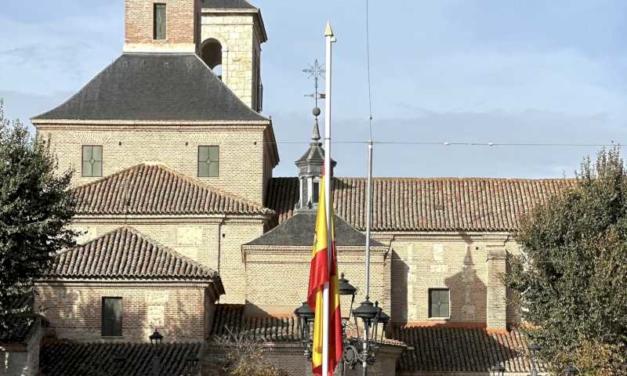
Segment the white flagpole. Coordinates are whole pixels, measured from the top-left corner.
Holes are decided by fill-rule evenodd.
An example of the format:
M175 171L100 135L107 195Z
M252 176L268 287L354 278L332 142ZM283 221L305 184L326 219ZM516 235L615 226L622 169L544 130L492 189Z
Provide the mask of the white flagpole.
M332 230L331 226L332 220L331 216L332 210L332 198L331 194L332 190L331 165L331 112L332 66L332 43L336 41L330 24L328 21L325 29L326 57L325 102L325 135L324 139L325 155L324 167L325 171L325 196L327 232L327 248L329 264L329 272L331 267L332 243ZM329 335L330 311L329 306L330 302L329 291L329 283L324 284L323 295L323 324L322 375L326 376L335 370L329 370Z

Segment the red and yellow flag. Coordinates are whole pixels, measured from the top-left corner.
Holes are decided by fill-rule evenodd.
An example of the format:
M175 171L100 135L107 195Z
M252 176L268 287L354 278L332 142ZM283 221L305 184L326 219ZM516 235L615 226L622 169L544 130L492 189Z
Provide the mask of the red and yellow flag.
M342 357L343 347L341 314L340 307L340 300L338 288L337 262L334 236L333 213L331 213L331 238L332 250L328 253L328 240L326 210L325 183L325 177L322 177L319 188L320 192L317 214L314 244L312 254L308 293L308 304L315 313L315 317L313 333L312 368L314 375L321 376L331 376ZM328 344L329 348L328 357L328 375L322 375L323 349L323 327L328 324ZM323 287L329 281L329 322L324 322L323 305ZM327 257L331 256L330 263Z

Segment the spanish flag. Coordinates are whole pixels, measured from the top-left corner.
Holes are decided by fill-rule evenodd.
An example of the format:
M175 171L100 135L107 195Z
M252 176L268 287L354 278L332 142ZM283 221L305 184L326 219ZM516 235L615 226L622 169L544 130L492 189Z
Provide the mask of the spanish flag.
M322 376L323 348L323 339L324 326L328 326L328 369L328 376L332 376L336 366L341 361L343 350L342 327L338 284L337 261L334 237L333 212L331 216L331 238L332 250L328 253L328 240L326 210L325 183L325 177L322 177L319 189L320 193L317 213L315 237L310 268L308 295L308 303L315 313L315 317L313 333L312 364L313 375ZM324 285L329 282L329 322L324 322L323 305L323 293ZM327 257L331 256L330 263Z

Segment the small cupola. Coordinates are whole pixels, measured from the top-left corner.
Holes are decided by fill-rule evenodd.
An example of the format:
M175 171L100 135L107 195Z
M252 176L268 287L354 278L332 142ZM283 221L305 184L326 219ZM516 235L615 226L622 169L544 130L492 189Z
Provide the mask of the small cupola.
M295 163L298 168L299 186L299 201L296 206L296 210L305 210L314 209L318 203L319 191L319 182L323 172L324 166L324 159L325 153L322 146L318 122L318 117L320 114L320 109L316 107L313 111L314 119L314 123L311 140L308 150ZM332 167L335 167L336 162L332 160Z

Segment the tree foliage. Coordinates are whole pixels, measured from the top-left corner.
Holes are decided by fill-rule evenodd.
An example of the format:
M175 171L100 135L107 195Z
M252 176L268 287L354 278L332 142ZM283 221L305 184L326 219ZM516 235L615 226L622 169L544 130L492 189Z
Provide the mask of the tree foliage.
M22 324L22 319L31 314L32 307L15 304L24 300L24 295L31 293L34 281L42 276L49 267L56 252L73 244L74 232L67 228L74 213L74 204L68 190L72 172L57 173L56 168L56 161L43 143L38 142L31 137L26 127L18 121L10 121L5 118L2 102L0 102L0 331L5 337Z
M524 219L517 237L522 249L521 256L510 256L511 269L506 278L507 285L519 294L524 319L532 330L528 330L529 339L541 346L540 355L555 372L563 369L567 363L572 363L585 375L619 375L627 371L620 366L626 361L627 325L627 175L619 150L615 149L600 152L595 163L588 159L582 164L574 186L535 209L531 215ZM596 352L605 356L589 357Z

